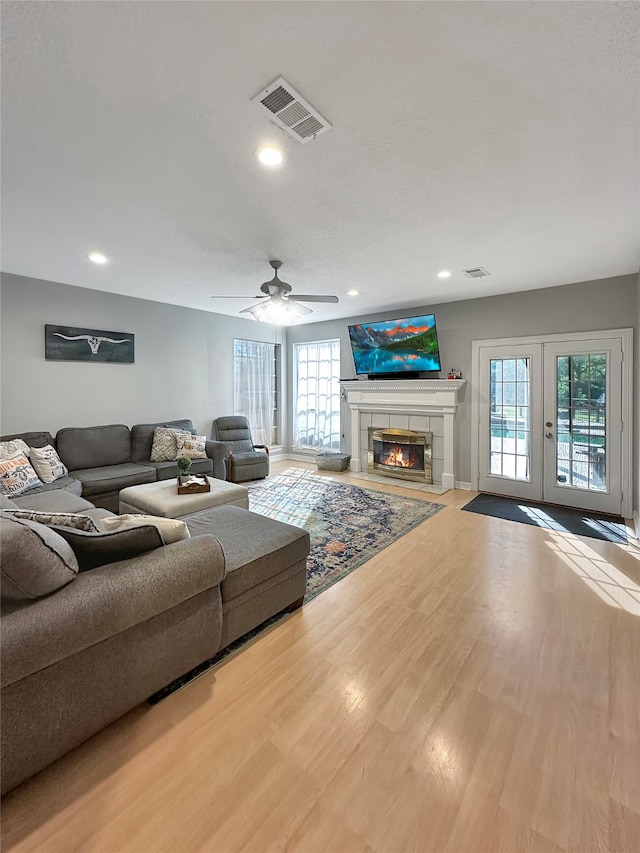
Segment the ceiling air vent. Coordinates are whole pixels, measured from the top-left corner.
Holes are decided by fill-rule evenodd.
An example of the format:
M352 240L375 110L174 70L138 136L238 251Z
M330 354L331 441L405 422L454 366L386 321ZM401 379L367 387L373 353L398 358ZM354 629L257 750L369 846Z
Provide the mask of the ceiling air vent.
M463 271L466 276L473 278L480 278L491 274L485 269L481 267L477 267L469 269Z
M332 125L289 84L281 76L252 99L260 104L272 120L292 137L303 144L314 139L321 134L331 129Z

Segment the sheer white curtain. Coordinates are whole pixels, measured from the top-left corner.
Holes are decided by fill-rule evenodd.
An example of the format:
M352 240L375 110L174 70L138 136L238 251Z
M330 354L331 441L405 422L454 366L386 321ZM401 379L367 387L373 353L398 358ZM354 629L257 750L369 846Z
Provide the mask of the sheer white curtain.
M295 396L293 433L295 446L334 449L340 449L340 340L335 340L294 344L294 370Z
M270 446L274 442L276 398L276 344L235 339L234 344L234 413L248 417L254 443Z

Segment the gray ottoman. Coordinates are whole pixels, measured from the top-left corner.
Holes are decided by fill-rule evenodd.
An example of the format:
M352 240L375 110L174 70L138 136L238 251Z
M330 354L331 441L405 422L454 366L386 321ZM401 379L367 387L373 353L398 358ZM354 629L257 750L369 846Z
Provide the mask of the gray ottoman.
M306 559L310 550L310 537L306 530L247 511L241 511L233 507L226 506L194 514L184 519L193 536L206 533L213 534L221 543L225 556L225 576L221 586L223 617L221 648L225 647L272 616L288 607L292 609L301 606L306 589Z
M178 518L198 512L204 509L230 504L248 510L248 490L243 486L208 477L211 488L210 492L178 495L176 479L168 480L128 487L119 492L119 513L141 513L172 518Z

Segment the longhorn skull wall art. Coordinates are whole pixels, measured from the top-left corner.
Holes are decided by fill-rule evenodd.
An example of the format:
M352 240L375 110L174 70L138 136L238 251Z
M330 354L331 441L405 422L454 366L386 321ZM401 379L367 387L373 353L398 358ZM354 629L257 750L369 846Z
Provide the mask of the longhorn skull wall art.
M45 359L50 360L81 361L86 362L103 362L123 364L134 364L134 334L126 332L119 332L52 325L46 324L45 329Z

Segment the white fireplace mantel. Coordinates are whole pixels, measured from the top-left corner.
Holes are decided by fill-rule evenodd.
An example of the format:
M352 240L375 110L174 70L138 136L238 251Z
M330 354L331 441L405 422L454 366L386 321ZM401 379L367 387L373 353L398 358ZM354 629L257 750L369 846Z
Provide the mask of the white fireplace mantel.
M455 437L455 414L458 404L458 394L465 385L467 380L419 380L361 380L341 381L341 392L351 412L351 469L356 472L361 471L360 414L365 412L412 414L443 417L444 459L442 482L443 489L454 488L456 482L454 457Z

